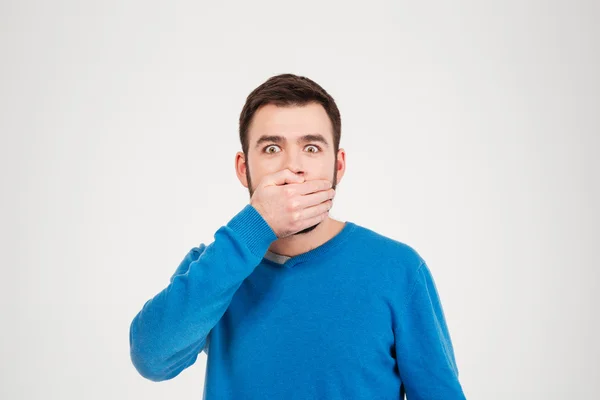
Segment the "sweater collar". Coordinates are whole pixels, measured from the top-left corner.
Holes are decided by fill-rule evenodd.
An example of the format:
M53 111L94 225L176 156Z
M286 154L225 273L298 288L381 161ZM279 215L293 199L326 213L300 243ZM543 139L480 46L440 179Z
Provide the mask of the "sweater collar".
M303 262L309 262L320 258L346 241L350 235L355 229L357 225L350 221L346 221L342 229L334 236L322 244L304 253L302 253L292 257L288 257L283 263L279 263L270 259L272 255L281 256L276 253L271 252L271 255L263 257L263 262L280 267L291 268Z

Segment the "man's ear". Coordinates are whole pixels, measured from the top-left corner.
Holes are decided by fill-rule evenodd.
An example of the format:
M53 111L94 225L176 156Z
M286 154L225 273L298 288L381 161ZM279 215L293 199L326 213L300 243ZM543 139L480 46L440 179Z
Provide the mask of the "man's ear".
M341 181L345 173L346 167L346 154L344 149L340 148L337 155L336 160L336 166L337 172L336 185L338 185Z
M247 166L245 156L243 152L237 152L235 158L235 168L237 177L240 182L244 187L248 188L248 183L246 174Z

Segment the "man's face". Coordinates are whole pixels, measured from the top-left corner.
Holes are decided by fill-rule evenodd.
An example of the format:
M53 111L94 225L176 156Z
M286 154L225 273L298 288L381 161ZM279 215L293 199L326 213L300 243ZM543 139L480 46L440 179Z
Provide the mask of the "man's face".
M334 155L332 125L325 110L319 103L310 103L303 106L281 107L271 104L266 105L258 109L254 116L248 132L249 148L246 157L246 175L250 197L252 196L256 187L263 177L287 168L299 175L304 176L305 180L326 179L330 181L335 190L337 180L336 155ZM313 231L317 224L296 233L296 235Z

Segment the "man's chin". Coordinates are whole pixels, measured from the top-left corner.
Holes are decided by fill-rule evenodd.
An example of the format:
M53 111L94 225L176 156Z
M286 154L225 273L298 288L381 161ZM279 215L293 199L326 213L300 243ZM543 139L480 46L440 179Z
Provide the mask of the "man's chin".
M318 223L314 225L304 229L300 231L295 233L294 235L299 235L308 233L314 230L321 222Z

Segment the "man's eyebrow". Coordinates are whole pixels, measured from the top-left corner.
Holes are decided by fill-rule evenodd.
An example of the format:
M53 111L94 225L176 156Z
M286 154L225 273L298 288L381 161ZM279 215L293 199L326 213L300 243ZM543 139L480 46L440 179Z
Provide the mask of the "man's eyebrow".
M323 135L317 133L315 134L307 134L302 136L298 138L297 142L298 144L302 143L311 142L318 142L322 144L326 147L329 147L329 144ZM255 147L259 147L263 142L285 143L287 140L284 136L274 135L262 135L258 140Z

